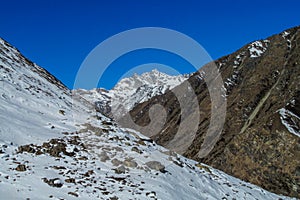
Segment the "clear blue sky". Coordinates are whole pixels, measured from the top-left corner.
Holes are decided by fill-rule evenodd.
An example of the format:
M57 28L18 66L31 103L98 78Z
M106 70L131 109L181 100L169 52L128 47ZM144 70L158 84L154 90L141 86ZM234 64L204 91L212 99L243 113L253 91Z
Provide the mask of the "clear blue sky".
M1 11L0 36L15 46L27 57L52 73L70 88L72 88L76 73L84 59L91 50L102 41L115 34L132 28L153 26L158 27L163 27L179 31L193 38L201 44L214 59L233 52L249 42L267 37L283 30L300 24L300 0L265 1L261 0L242 1L232 0L224 1L209 0L205 1L197 0L193 1L185 0L99 0L32 0L22 1L11 0L9 1L1 1ZM131 65L133 60L139 64L150 62L156 62L168 64L168 60L177 59L167 55L163 56L157 51L151 52L136 52L126 58L120 59L118 67L122 65ZM111 88L124 72L114 69L107 72L106 80L100 81L101 87ZM190 72L190 67L177 69L182 73ZM183 61L177 60L181 65Z

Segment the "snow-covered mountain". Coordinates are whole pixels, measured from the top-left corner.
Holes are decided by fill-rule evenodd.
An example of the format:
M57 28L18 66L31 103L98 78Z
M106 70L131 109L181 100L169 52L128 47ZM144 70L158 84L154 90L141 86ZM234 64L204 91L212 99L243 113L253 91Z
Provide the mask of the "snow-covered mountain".
M172 76L158 71L155 69L150 72L146 72L140 75L134 74L132 77L124 78L117 83L113 89L109 90L101 89L85 90L81 89L74 91L80 94L84 98L90 102L95 103L98 110L103 113L116 119L120 118L122 116L126 113L130 111L135 105L146 101L155 96L163 94L168 90L170 90L184 81L188 79L189 75L182 75Z
M45 70L23 57L17 49L0 39L0 141L0 199L134 199L265 199L281 199L285 197L273 194L258 187L235 178L201 163L187 159L158 145L150 139L133 130L120 128L114 121L100 114L96 114L93 105L78 96L74 95L59 81Z

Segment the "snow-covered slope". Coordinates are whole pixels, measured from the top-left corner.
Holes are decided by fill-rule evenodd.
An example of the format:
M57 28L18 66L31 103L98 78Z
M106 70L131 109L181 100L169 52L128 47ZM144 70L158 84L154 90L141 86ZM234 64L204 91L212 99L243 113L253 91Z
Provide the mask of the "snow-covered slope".
M59 135L61 131L74 129L74 120L82 116L86 118L89 114L83 110L88 110L88 105L78 101L73 98L70 91L58 80L42 68L33 63L21 55L19 51L0 38L0 114L0 141L8 144L12 142L18 145L34 141L43 141L44 139Z
M58 138L35 145L20 146L17 152L13 146L7 145L3 149L4 153L0 160L1 167L0 174L0 193L2 199L19 199L23 198L38 199L154 199L191 199L195 200L202 199L276 199L283 198L223 173L210 167L185 158L159 146L150 140L131 130L117 128L108 121L104 121L96 126L89 123L83 125L81 131L66 133Z
M119 118L127 112L131 110L136 104L144 102L155 96L160 95L180 84L188 78L188 75L184 75L172 76L158 71L155 69L150 72L146 72L140 75L136 74L128 78L124 78L118 82L114 88L108 91L103 89L94 89L89 91L81 89L75 91L78 93L84 98L90 102L95 103L99 111L105 114L109 114L115 118Z
M0 114L0 199L143 199L261 199L273 199L286 198L268 192L256 186L244 182L203 164L187 159L156 144L151 140L132 130L119 128L115 122L102 115L95 115L93 108L89 103L72 94L65 86L43 69L24 58L17 50L2 40L0 40Z

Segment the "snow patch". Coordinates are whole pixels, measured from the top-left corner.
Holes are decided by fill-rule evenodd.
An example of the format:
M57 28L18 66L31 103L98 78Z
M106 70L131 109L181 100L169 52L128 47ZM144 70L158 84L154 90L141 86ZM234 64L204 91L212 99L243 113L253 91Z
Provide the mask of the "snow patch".
M282 108L278 110L282 124L286 127L289 132L299 137L300 137L300 129L299 125L300 117L296 115L292 112L284 108Z
M266 51L268 46L269 40L264 40L262 41L256 41L250 44L248 48L250 55L251 58L254 58L259 57Z
M280 35L285 39L289 34L290 36L290 33L286 31L285 31Z

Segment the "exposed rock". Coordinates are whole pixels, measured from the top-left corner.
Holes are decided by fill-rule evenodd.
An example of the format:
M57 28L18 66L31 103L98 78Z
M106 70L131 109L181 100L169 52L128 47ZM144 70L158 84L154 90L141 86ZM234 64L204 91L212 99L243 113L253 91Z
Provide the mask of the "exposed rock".
M137 144L141 145L146 146L145 142L141 139L137 141Z
M126 160L122 163L127 167L133 168L137 167L137 164L134 160L130 159L124 159Z
M211 173L211 170L209 169L210 168L200 163L197 163L196 166L197 167L206 171L210 173Z
M136 147L132 147L131 151L134 151L140 154L144 153L139 149Z
M160 163L161 162L155 161L150 161L146 163L145 163L147 167L149 167L151 169L159 171L164 173L165 171L165 166Z
M94 105L95 105L95 109L98 113L99 112L107 117L111 118L113 117L111 113L111 108L110 103L112 102L108 101L96 101Z
M100 156L100 160L103 162L106 162L107 160L111 160L110 159L106 152L100 152L102 153L98 156Z
M44 142L41 146L32 144L20 146L19 145L17 153L22 153L26 152L30 153L34 153L37 155L41 155L45 153L47 153L54 157L60 157L64 155L72 157L79 151L79 147L81 150L85 150L86 148L81 142L79 137L77 136L73 136L69 137L66 137L62 139L52 139L48 142ZM73 151L67 151L66 147L69 144L75 145L78 146L74 148Z
M68 194L76 197L80 197L79 196L76 192L68 192Z
M59 188L63 186L63 184L59 178L49 179L49 180L46 178L41 179L50 186L53 187L59 187Z
M84 123L86 124L83 124L86 128L80 130L79 133L82 133L90 131L95 133L97 135L101 135L104 131L105 133L105 129L100 129L102 128L96 127L94 126L89 123Z
M94 171L93 170L89 170L83 175L86 177L88 177L92 175L93 173L94 175Z
M35 153L36 152L35 149L34 149L32 144L28 145L25 145L18 147L18 153L28 152L29 153Z
M53 169L60 170L64 170L67 169L63 166L52 166Z
M16 170L21 172L26 171L26 165L22 164L19 164L16 168Z
M122 174L126 172L126 167L125 169L124 165L121 165L121 166L115 169L115 173L120 174Z
M61 155L59 154L66 152L66 144L62 143L58 142L60 143L58 143L54 145L47 151L50 155L56 157L60 157Z
M118 166L122 164L123 162L115 158L112 160L111 159L111 163L115 166Z
M69 183L75 183L76 182L74 178L69 178L64 180L66 181L64 182Z
M63 110L59 110L59 113L63 115L65 115L65 111Z

